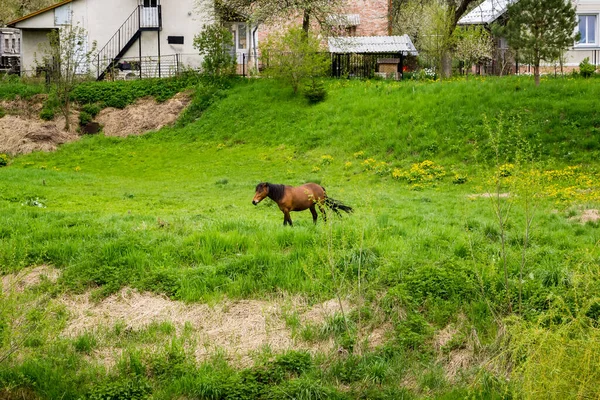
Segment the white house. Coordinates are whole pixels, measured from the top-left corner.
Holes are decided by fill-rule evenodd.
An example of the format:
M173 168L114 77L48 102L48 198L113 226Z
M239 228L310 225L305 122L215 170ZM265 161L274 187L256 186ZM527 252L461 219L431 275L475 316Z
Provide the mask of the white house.
M47 42L47 33L68 24L78 25L84 28L88 37L84 47L90 48L96 41L98 54L92 61L90 71L101 79L109 71L122 77L162 77L172 75L177 68L186 67L197 68L202 62L197 50L193 48L193 37L201 31L203 25L212 23L212 10L202 8L196 0L65 0L56 4L23 17L9 23L8 26L20 29L22 33L21 59L22 71L32 74L35 70L35 59L41 43ZM241 58L252 53L251 46L257 42L249 39L253 32L248 25L240 22L228 24L236 36L235 46L231 51L238 53Z
M600 16L600 0L577 0L572 2L576 6L576 10L578 21L578 30L581 35L580 41L574 44L565 55L566 61L565 66L570 67L577 67L584 58L589 57L590 62L595 65L600 65L600 33L598 23ZM487 26L504 18L506 12L509 4L519 0L485 0L458 21L458 25L482 25ZM499 48L506 48L507 44L500 38Z

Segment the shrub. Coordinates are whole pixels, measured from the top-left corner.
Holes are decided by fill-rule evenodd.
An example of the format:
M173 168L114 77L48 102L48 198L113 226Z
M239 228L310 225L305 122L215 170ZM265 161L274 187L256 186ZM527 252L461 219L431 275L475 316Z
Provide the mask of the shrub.
M304 92L304 96L311 104L315 104L324 101L327 95L327 91L322 83L316 80L312 80L311 83L306 86Z
M97 104L86 104L81 107L81 112L85 112L91 116L93 118L100 112L102 108Z
M46 121L48 121L53 120L55 116L55 112L53 109L49 108L43 108L41 112L40 113L40 118Z
M2 153L1 155L0 153L0 167L2 167L8 165L9 159L9 158L6 154Z
M90 114L84 111L81 111L79 115L79 124L82 126L84 126L91 122L93 118Z
M582 77L587 78L591 77L594 74L596 70L596 66L590 63L589 61L589 57L586 57L579 65L580 69L580 73Z
M280 80L291 86L294 92L297 93L300 86L304 81L325 75L329 68L330 58L320 51L320 40L316 36L308 35L300 28L293 28L282 34L275 34L268 37L261 45L261 53L267 67L264 74Z
M236 61L234 56L229 53L229 48L233 40L232 34L227 28L214 23L213 25L204 25L202 32L194 37L193 45L203 57L202 66L203 73L212 77L217 77L233 75L235 72L235 65Z
M94 388L88 396L88 400L109 400L134 399L136 400L149 398L152 391L152 388L146 380L136 378L135 380L129 379L123 379L115 381L110 381Z

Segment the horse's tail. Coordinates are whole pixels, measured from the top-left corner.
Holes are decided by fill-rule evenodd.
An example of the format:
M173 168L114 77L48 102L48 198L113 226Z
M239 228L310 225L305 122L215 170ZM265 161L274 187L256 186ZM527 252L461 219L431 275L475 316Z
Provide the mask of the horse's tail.
M353 208L344 204L340 201L334 199L328 196L325 200L325 205L333 211L338 215L341 215L339 210L341 210L347 213L351 213L353 212Z

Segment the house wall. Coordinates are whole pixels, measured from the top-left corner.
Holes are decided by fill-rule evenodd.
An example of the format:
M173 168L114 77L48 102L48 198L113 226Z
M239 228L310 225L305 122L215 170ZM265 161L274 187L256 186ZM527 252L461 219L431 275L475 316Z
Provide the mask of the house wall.
M58 28L55 24L55 14L60 13L64 14L66 8L72 16L72 23L85 29L88 35L88 49L92 49L92 43L96 42L97 50L103 48L137 7L139 0L76 0L60 7L63 10L53 9L18 23L16 27L23 30L22 49L24 70L34 70L34 58L32 49L36 49L45 39L49 29ZM198 7L196 0L161 0L163 28L160 33L160 52L163 57L182 53L181 59L195 67L201 62L197 51L193 47L193 37L199 32L204 24L210 23L209 10ZM158 57L158 33L154 31L144 31L141 38L142 52L143 57ZM168 44L168 36L184 36L184 45ZM126 53L125 57L139 57L139 46L135 44ZM92 61L93 73L96 63ZM38 29L43 29L43 33L39 33Z
M356 30L353 36L386 36L391 35L388 10L390 5L390 0L348 0L347 5L344 9L340 11L340 14L358 14L360 17L360 23L356 26ZM302 26L302 16L296 16L289 20L267 25L260 26L258 34L259 42L265 40L268 35L275 32L280 32L292 26ZM317 25L313 21L313 28L318 29Z
M35 72L35 65L36 56L39 60L41 45L48 43L48 35L51 30L49 29L40 29L38 30L23 30L21 34L22 35L21 54L21 70L24 74L31 75Z
M197 0L162 0L162 21L163 27L160 33L160 52L161 56L165 57L165 62L175 54L181 55L180 59L183 63L195 68L199 66L201 60L197 50L193 48L193 44L194 36L202 30L202 26L211 22L212 18L209 15L209 10L203 9L197 6ZM152 56L158 56L158 33L155 31L146 31L142 33L141 43L143 55ZM168 44L168 36L184 36L184 44ZM126 54L125 57L139 57L139 48L136 43Z
M600 64L600 1L596 0L579 0L574 3L576 6L576 13L579 15L594 15L596 20L595 33L595 44L582 44L576 43L570 51L566 55L566 65L572 67L578 67L579 63L583 61L588 56L591 62L599 66Z
M360 23L356 28L356 36L384 36L391 35L388 10L389 4L389 0L350 0L347 9L349 14L360 14Z

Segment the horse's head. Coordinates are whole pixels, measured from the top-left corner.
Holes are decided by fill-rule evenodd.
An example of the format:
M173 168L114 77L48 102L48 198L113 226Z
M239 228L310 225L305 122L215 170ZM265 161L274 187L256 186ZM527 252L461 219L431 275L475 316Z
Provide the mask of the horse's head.
M252 201L252 205L256 205L266 197L268 196L269 192L269 187L268 183L264 182L257 184L255 191L255 195Z

